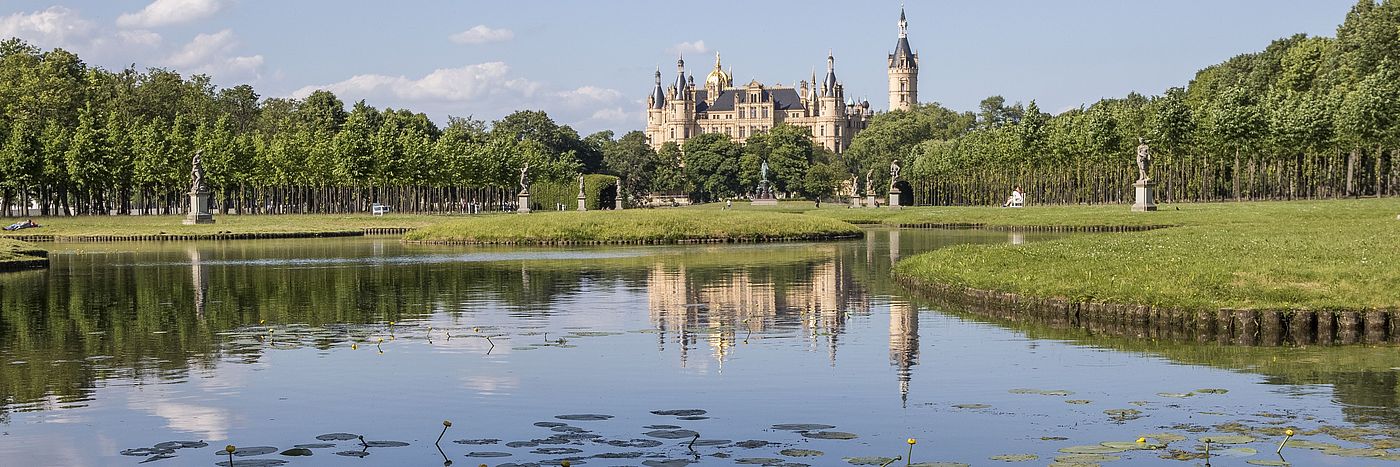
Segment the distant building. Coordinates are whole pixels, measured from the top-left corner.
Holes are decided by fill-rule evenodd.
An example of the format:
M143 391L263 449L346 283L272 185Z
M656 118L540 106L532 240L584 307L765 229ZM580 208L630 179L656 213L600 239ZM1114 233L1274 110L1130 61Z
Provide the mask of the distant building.
M654 87L647 101L647 120L646 133L653 149L667 142L682 144L691 137L704 133L722 133L741 143L751 136L769 131L777 125L787 124L808 128L814 142L838 154L846 149L855 135L867 126L871 114L869 102L847 99L842 84L836 79L833 55L828 54L826 75L819 83L814 72L810 81L802 80L797 88L765 85L754 80L741 87L734 86L732 73L723 69L717 52L714 68L707 76L701 88L697 86L693 76L686 73L684 59L678 60L675 80L664 87L661 71L657 69ZM917 56L909 47L904 13L901 8L899 41L894 54L889 55L890 109L910 109L917 98Z

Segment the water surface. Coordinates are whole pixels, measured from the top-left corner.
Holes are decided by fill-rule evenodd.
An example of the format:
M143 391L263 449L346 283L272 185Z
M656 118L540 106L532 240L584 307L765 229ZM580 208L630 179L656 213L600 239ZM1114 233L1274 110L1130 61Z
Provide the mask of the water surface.
M1350 448L1400 447L1400 354L1395 347L1251 348L1106 337L1021 323L998 322L925 305L889 281L886 271L901 257L957 243L1038 241L1041 235L980 231L874 230L863 240L830 243L584 248L497 248L405 245L388 238L126 244L54 244L51 269L0 275L0 459L26 465L215 465L223 445L289 447L320 442L308 458L266 454L237 460L282 459L289 465L440 465L446 458L460 465L545 463L571 457L576 465L634 465L671 459L723 466L760 459L815 465L846 465L845 457L904 455L906 438L918 438L914 460L1002 466L990 456L1031 453L1039 459L1011 465L1047 465L1067 448L1165 433L1187 437L1159 450L1117 452L1107 465L1163 465L1162 454L1199 451L1201 437L1249 433L1254 442L1215 445L1212 466L1270 459L1283 427L1297 427L1305 439ZM1382 465L1384 452L1289 448L1284 455L1296 465ZM408 446L363 448L359 440L316 440L337 431ZM209 443L156 456L136 449L176 440ZM454 422L437 450L434 444L445 418ZM777 424L819 424L802 431L773 428ZM705 411L668 415L651 413L679 408ZM595 458L604 452L637 458Z

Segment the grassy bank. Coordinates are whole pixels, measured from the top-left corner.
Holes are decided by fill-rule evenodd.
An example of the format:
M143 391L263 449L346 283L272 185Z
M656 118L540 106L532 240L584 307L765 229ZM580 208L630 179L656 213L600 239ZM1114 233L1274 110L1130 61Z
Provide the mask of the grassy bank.
M417 228L446 220L447 216L396 214L381 216L361 215L215 215L216 224L182 225L183 216L89 216L34 218L42 227L13 232L0 232L0 237L54 236L59 237L106 236L213 235L222 233L243 234L282 234L362 231L371 228Z
M1400 219L1400 199L1182 205L1180 210L1143 214L1128 213L1126 207L1052 207L1005 210L985 208L930 209L891 215L885 223L905 223L904 219L932 218L997 225L1109 225L1132 222L1179 225L1149 232L1077 235L1054 241L1018 245L962 246L934 251L909 258L895 266L895 275L918 282L1015 293L1025 296L1192 309L1228 308L1286 310L1400 308Z
M452 220L411 232L404 238L410 241L460 243L513 244L588 243L674 243L690 241L749 241L823 239L860 236L862 232L855 226L833 219L786 213L704 209L655 209L587 212L549 212L524 215L486 216Z
M47 252L29 243L10 239L0 238L0 271L7 271L21 269L29 269L43 266L47 264Z

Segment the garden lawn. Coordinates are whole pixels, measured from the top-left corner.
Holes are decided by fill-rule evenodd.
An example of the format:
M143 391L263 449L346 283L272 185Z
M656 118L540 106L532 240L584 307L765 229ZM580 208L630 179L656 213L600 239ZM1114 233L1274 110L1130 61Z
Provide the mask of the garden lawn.
M553 243L670 243L707 240L730 241L801 240L855 237L862 235L861 228L833 219L796 214L745 210L687 209L682 208L611 211L553 212L464 218L445 222L413 231L404 237L409 241L464 243L534 244Z
M965 245L913 256L895 265L896 276L918 282L1016 293L1027 296L1198 309L1357 309L1400 308L1400 199L1358 200L1181 205L1182 210L1153 213L1129 213L1126 206L1098 207L1051 207L1004 210L978 208L930 209L924 212L900 214L885 221L906 218L956 219L945 222L975 222L993 225L1112 225L1171 224L1180 226L1144 232L1073 235L1059 240L1015 245Z
M8 269L4 266L30 262L37 260L43 260L46 254L45 251L29 243L10 239L0 238L0 270Z

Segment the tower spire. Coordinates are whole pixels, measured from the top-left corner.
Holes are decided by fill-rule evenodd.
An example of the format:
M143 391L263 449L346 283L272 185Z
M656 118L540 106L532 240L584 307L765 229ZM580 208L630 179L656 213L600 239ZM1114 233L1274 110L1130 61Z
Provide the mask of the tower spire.
M903 39L907 37L907 22L903 3L901 3L900 17L898 22L899 34L899 38Z

